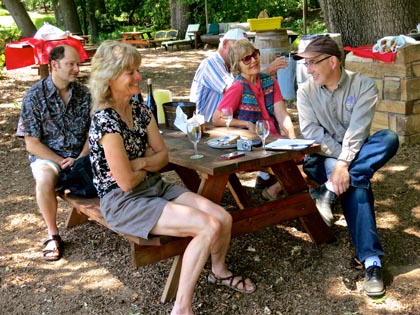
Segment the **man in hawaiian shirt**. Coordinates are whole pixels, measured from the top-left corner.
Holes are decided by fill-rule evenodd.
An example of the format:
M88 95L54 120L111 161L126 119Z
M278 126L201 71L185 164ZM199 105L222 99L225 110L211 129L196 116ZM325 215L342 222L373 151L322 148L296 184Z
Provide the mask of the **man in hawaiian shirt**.
M51 75L39 81L30 88L23 99L21 113L16 136L24 137L26 148L29 154L29 159L35 183L36 200L48 229L48 237L44 243L43 255L45 260L50 261L60 260L63 253L63 242L60 236L56 221L57 209L56 189L60 171L72 166L76 159L89 153L87 138L88 131L90 124L90 108L91 98L87 87L76 81L79 71L80 58L76 49L66 45L61 45L53 48L50 53L49 61Z

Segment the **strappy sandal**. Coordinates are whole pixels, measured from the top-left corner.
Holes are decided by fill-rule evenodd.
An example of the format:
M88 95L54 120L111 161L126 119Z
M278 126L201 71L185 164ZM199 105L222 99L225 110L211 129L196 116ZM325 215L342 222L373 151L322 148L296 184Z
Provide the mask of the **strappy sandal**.
M216 276L212 271L208 276L207 278L207 282L211 284L219 285L223 285L228 287L234 290L242 293L249 294L253 293L256 289L256 285L248 278L244 279L242 275L237 275L233 274L230 276L221 278ZM253 285L253 289L247 290L246 287L246 280L249 280L252 285ZM234 285L233 283L236 279L236 283ZM241 285L242 289L238 287L240 287Z
M44 260L47 261L55 261L60 260L62 256L64 251L64 243L60 235L50 235L43 243L44 247L43 252L42 250ZM52 241L56 242L57 245L55 250L48 249L44 249ZM52 253L56 255L48 255Z

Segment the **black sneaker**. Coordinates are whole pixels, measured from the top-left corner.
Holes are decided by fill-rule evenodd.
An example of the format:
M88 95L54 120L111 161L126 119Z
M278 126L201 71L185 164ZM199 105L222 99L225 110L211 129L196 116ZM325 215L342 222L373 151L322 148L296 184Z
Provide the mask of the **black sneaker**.
M277 182L277 178L273 175L270 174L270 176L268 180L264 180L262 177L258 176L257 176L255 184L255 189L259 189L261 190L265 188L267 188L271 186Z
M365 271L365 277L363 285L363 289L366 294L367 295L371 297L377 297L382 296L385 294L385 290L383 281L382 276L382 272L381 267L375 265L368 267Z

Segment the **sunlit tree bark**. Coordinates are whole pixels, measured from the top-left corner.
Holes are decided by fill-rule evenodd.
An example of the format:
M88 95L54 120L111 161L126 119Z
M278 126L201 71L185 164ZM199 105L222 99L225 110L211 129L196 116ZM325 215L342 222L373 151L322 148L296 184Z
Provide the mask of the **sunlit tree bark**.
M22 37L32 37L36 32L36 28L29 16L22 2L17 0L3 0L3 3L13 18L15 22L18 27L22 32Z
M341 33L344 45L349 45L355 47L368 44L372 44L382 37L387 36L405 34L409 33L420 21L420 1L405 0L319 0L320 5L323 12L324 18L328 31L332 33Z

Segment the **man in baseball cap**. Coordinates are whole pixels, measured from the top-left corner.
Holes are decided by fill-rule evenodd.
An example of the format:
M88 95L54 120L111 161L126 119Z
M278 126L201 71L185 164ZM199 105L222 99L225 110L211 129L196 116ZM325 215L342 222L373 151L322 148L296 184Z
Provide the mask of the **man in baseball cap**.
M220 40L220 42L222 42L226 40L232 40L234 41L242 39L246 39L248 38L246 32L240 28L234 28L225 33L223 37Z
M304 52L295 55L292 57L296 60L314 58L323 54L331 56L336 56L341 61L341 51L336 43L330 36L326 35L327 36L322 36L318 37L310 42L305 49Z
M365 277L363 285L364 292L371 297L381 296L386 292L382 276L381 258L384 254L376 225L374 209L374 197L370 181L375 172L394 156L399 146L397 133L390 130L382 130L370 135L370 129L375 112L375 107L378 97L378 91L374 81L366 76L345 69L341 64L341 52L334 40L327 36L321 36L310 42L304 51L294 56L295 60L304 59L307 72L313 77L301 85L297 92L297 104L300 128L304 138L313 140L320 145L320 152L305 155L303 170L309 177L321 185L318 189L312 191L316 206L324 222L329 226L333 224L335 205L340 202L355 249L358 260L363 263L365 270Z

